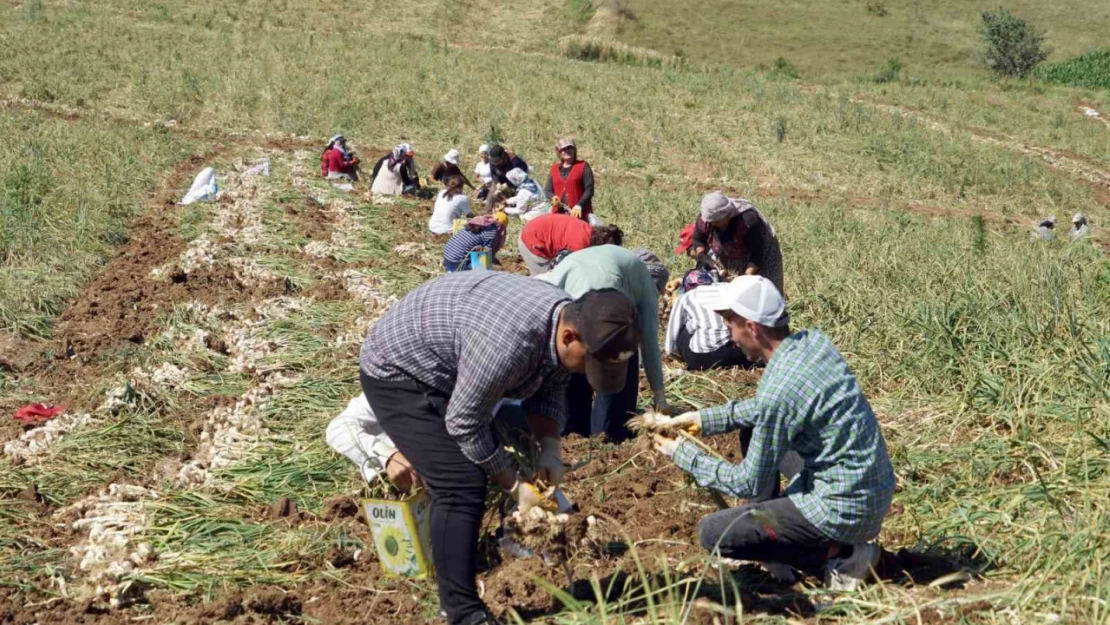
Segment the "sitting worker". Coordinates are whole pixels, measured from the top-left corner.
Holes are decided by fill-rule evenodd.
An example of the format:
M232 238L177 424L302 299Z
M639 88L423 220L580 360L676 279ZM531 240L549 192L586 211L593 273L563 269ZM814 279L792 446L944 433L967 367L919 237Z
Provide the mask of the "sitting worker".
M360 161L355 153L348 148L344 135L335 135L328 142L321 156L321 173L324 178L357 181L358 179L358 168Z
M479 556L479 534L485 512L488 483L491 479L526 512L543 500L535 484L559 486L565 472L559 435L565 420L565 387L568 373L584 374L600 393L618 392L624 385L628 354L635 351L640 339L635 307L624 295L614 291L593 291L574 301L563 291L540 281L505 272L467 272L434 278L405 295L373 326L360 352L360 383L383 431L413 466L430 493L431 550L440 603L451 625L497 625L479 596L476 578ZM520 399L538 449L535 475L523 474L491 428L493 406L504 397Z
M480 184L489 184L492 180L490 161L490 149L487 144L483 144L478 148L479 160L475 166L474 172Z
M420 186L417 170L413 159L414 152L411 146L405 142L398 145L388 154L377 162L372 173L373 179L371 190L371 194L394 196L413 194Z
M497 254L504 242L506 234L507 215L501 212L493 215L481 215L471 219L445 243L443 255L443 265L447 272L466 271L472 269L470 251L488 251L491 265L498 265Z
M574 139L564 138L557 143L556 150L559 161L552 165L545 189L549 197L558 197L562 207L571 207L566 212L577 218L587 221L592 213L592 200L594 193L594 178L590 164L577 158L577 148Z
M1049 216L1038 223L1031 237L1032 240L1050 241L1054 239L1057 220L1056 216Z
M333 450L346 457L359 468L361 476L369 484L373 485L383 478L388 479L399 491L406 492L419 483L419 477L406 458L396 448L389 437L382 429L364 394L360 393L348 403L347 407L328 424L326 431L326 442ZM509 424L513 427L520 427L519 401L504 400L496 405L493 411L495 419Z
M773 228L759 210L747 200L727 197L718 190L702 197L699 215L694 225L689 253L699 259L699 266L709 265L734 277L746 273L757 273L767 278L783 293L782 260L780 247Z
M653 279L653 273L636 253L615 245L603 245L585 249L569 255L551 271L539 278L559 287L575 297L596 289L617 289L635 303L640 323L642 342L638 349L628 353L627 382L620 392L595 396L584 376L572 376L567 388L567 420L565 433L575 433L585 436L598 436L605 433L612 442L624 441L632 435L625 424L637 411L639 365L642 354L646 375L652 390L655 409L664 412L669 411L665 393L661 354L658 342L658 299L667 281Z
M689 370L699 371L713 368L750 367L754 364L748 359L741 348L732 342L729 329L721 316L697 304L695 300L695 291L698 287L717 283L713 272L702 267L686 273L682 286L685 292L680 296L671 311L665 338L665 349L666 353L684 362Z
M545 214L527 222L522 229L519 239L518 248L530 275L535 276L541 275L551 270L555 265L555 261L561 252L575 252L589 247L603 245L623 245L623 233L619 227L613 225L591 226L586 222L566 214Z
M430 173L431 179L444 185L451 176L459 176L465 185L474 190L474 186L463 173L459 167L460 152L456 149L450 149L444 156L443 160L432 167Z
M505 199L506 206L505 210L508 214L518 216L525 223L541 215L549 213L551 208L543 191L535 181L522 169L514 168L508 172L507 177L517 190L516 195Z
M1078 213L1073 216L1072 222L1073 224L1073 229L1068 234L1068 239L1071 241L1076 241L1086 237L1089 233L1089 228L1087 220L1084 214Z
M455 175L446 179L446 188L438 194L429 223L429 230L434 234L441 235L452 234L455 220L468 216L471 212L469 197L462 191L463 181L462 177Z
M775 563L822 575L830 589L854 589L877 564L880 550L874 543L890 505L896 482L879 424L851 369L829 339L817 329L791 332L783 298L768 278L744 275L728 283L700 286L693 293L696 303L723 316L734 342L754 361L768 362L753 398L674 417L663 423L668 430L711 435L750 428L748 449L738 465L712 457L691 441L656 434L655 448L692 476L700 486L753 502L704 517L698 526L701 546L729 558ZM790 482L783 497L772 496L781 470Z

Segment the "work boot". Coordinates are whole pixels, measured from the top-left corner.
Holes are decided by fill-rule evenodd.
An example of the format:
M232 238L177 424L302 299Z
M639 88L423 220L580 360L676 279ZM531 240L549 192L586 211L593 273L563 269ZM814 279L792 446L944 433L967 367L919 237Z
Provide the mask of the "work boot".
M860 543L852 546L852 553L844 558L831 558L825 565L824 585L826 589L836 591L855 591L861 583L869 579L879 561L881 550L877 544L871 543Z
M485 610L481 610L483 611L475 612L464 618L460 625L502 625L502 623Z

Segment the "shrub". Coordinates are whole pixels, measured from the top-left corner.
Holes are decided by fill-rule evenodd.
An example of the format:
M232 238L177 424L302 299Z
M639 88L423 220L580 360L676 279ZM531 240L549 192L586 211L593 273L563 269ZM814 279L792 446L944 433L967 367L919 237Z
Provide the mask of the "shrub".
M572 20L576 22L583 23L589 22L595 12L595 8L591 0L566 0L566 9Z
M1044 47L1044 33L1025 21L1013 15L1006 8L1000 8L996 11L985 11L981 14L982 22L980 29L982 40L984 61L991 70L1000 76L1025 77L1042 61L1047 57L1047 51Z
M1043 80L1054 83L1078 87L1098 89L1110 89L1110 49L1094 50L1084 55L1039 68L1036 75Z
M797 68L790 63L786 58L779 56L774 62L772 74L792 79L797 79L800 77L800 73Z
M888 59L886 67L877 74L873 79L874 82L883 84L888 83L898 82L900 77L900 71L902 67L899 59L895 58Z
M889 15L889 10L880 2L869 2L866 6L866 10L868 14L878 17L884 17Z

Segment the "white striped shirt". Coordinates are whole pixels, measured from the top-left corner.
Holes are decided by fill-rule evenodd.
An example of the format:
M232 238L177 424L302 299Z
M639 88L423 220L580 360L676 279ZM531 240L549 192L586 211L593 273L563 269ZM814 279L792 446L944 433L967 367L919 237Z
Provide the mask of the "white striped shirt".
M668 354L678 355L676 345L681 330L684 326L690 334L690 350L696 353L710 353L726 345L730 340L730 332L722 317L715 312L697 305L692 298L692 290L681 296L673 308L666 332L665 349Z

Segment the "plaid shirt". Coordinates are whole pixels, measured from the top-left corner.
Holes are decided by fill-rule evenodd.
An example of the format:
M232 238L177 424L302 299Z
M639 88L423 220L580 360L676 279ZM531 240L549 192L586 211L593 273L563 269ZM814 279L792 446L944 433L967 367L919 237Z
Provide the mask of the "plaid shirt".
M847 363L826 336L814 329L793 334L780 344L767 366L754 398L700 411L703 434L717 434L744 427L754 428L748 455L738 465L714 459L687 440L679 443L673 462L693 475L698 484L740 498L752 498L779 477L777 468L785 453L794 449L805 461L805 469L787 486L786 493L806 519L831 539L846 543L866 542L877 536L892 499L895 480L883 437L872 411Z
M370 332L361 349L360 367L367 376L382 381L414 379L451 396L445 417L447 431L457 441L465 455L491 475L514 467L508 454L497 441L489 426L496 403L503 398L521 399L528 414L551 419L562 429L565 419L565 386L569 377L558 361L555 339L558 316L570 299L566 293L544 282L504 272L478 271L457 273L433 279L407 294L380 319Z

